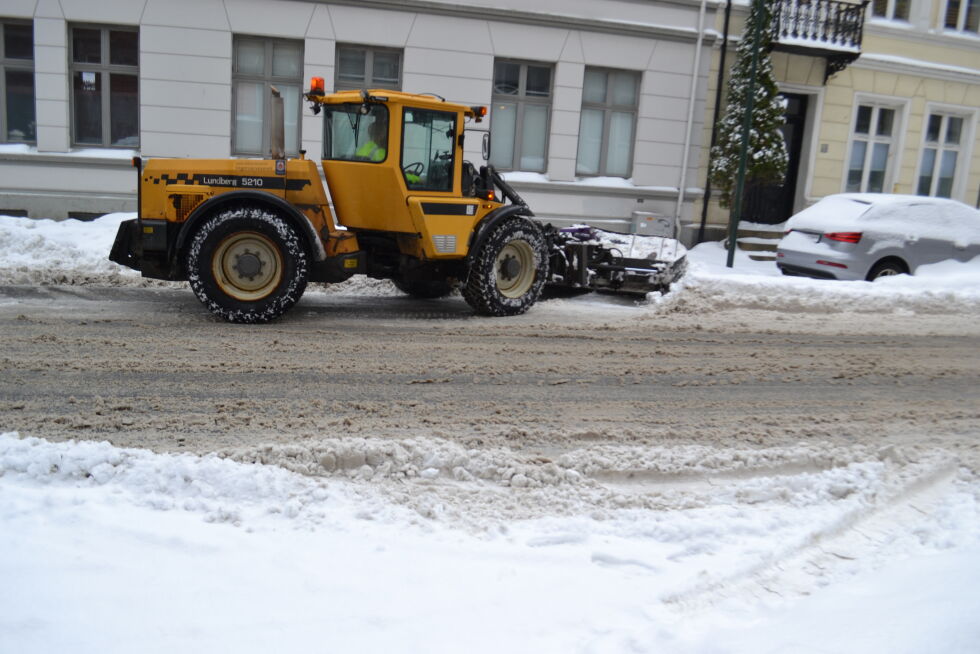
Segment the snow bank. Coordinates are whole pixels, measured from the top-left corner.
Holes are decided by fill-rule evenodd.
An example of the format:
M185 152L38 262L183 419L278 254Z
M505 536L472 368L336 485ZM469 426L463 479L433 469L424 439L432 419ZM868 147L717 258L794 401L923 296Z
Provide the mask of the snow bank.
M980 524L976 489L939 457L918 450L843 451L792 470L793 454L772 451L743 459L740 450L681 452L665 465L658 453L628 465L728 473L697 488L704 500L669 510L627 505L595 517L588 496L568 492L574 488L603 492L598 476L562 490L566 509L528 520L493 521L489 513L477 513L491 527L481 532L459 531L451 512L435 510L428 516L398 498L426 498L432 507L455 502L467 513L484 493L498 506L534 504L541 489L491 487L447 475L453 460L431 460L415 480L364 484L353 478L301 476L273 466L238 463L213 456L161 455L96 443L54 443L0 433L0 650L26 654L48 652L302 651L472 653L511 651L563 654L578 652L768 652L803 651L883 653L932 651L967 652L979 642L975 616L980 603ZM605 480L618 498L648 494L640 485L658 480L625 476ZM630 452L607 445L598 458L607 470L626 465ZM359 447L366 462L375 443ZM440 446L421 441L419 450ZM560 465L576 467L574 456Z
M124 220L134 217L134 214L115 213L87 222L71 219L63 221L43 220L5 216L0 216L0 283L13 284L84 284L135 285L144 283L137 272L110 262L107 258L120 223Z
M898 276L874 282L834 282L782 276L773 262L756 262L738 250L734 269L724 266L727 254L719 241L699 245L687 252L690 265L685 277L667 295L651 294L646 304L633 308L637 313L677 311L695 313L734 307L821 313L861 312L970 313L980 311L980 258L968 263L949 261L921 268L915 276ZM134 214L111 214L90 222L38 220L0 216L0 284L50 284L165 285L169 283L144 279L136 272L108 261L107 257L120 222ZM311 291L357 296L402 296L390 282L357 276L341 284L312 286ZM587 312L609 305L584 298L564 301ZM639 242L659 244L660 239L645 238Z
M967 263L948 261L921 267L915 276L902 275L876 281L829 281L781 275L773 262L752 262L745 253L737 252L735 266L730 269L725 267L727 252L719 241L698 245L689 252L689 273L665 296L653 293L649 298L652 306L662 311L701 312L736 307L784 311L823 313L855 312L860 313L943 313L980 312L980 256Z

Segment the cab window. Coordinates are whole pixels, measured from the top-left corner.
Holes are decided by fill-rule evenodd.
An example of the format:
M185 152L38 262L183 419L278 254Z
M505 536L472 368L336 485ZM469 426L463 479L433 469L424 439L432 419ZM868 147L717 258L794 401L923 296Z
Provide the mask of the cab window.
M401 163L406 185L411 190L451 191L453 187L453 177L455 150L456 114L452 113L414 108L405 108L403 116L403 146Z
M387 106L382 105L368 105L368 113L362 113L364 105L358 104L324 106L325 114L324 159L376 163L381 163L387 159L389 118Z

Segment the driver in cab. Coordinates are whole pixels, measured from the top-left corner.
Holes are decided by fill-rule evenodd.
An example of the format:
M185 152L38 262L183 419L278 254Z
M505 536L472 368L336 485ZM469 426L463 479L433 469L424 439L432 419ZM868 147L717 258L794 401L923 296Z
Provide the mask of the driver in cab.
M355 155L358 159L374 162L380 162L384 160L386 156L387 138L387 133L385 121L375 120L368 128L368 140L365 142L356 150Z
M355 153L355 157L362 160L373 162L381 162L386 158L387 136L386 122L381 120L377 120L368 126L368 140L361 145ZM404 171L405 177L408 184L413 185L418 184L421 179L419 175L412 172Z

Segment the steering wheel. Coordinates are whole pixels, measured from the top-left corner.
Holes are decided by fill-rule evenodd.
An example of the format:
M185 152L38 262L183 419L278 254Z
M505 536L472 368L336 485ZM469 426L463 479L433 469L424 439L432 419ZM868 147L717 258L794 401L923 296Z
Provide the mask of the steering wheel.
M403 167L404 172L420 176L424 170L425 166L422 162L414 162Z

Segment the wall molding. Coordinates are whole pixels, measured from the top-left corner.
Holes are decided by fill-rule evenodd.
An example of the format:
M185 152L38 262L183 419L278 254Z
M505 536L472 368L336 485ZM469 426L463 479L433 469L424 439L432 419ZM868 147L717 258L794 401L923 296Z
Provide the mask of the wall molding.
M610 19L600 19L553 14L543 12L475 6L429 0L301 0L324 6L337 5L412 13L422 13L478 20L485 20L617 35L687 42L697 42L698 30L693 25L701 2L695 0L660 0L656 4L677 5L692 9L692 27L646 24ZM720 36L713 29L705 29L704 44L711 46ZM648 0L626 0L626 1L654 5ZM716 11L718 5L712 0L708 0L711 10Z

